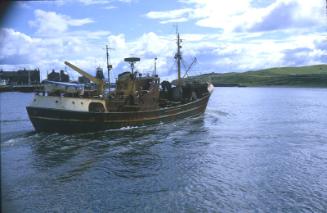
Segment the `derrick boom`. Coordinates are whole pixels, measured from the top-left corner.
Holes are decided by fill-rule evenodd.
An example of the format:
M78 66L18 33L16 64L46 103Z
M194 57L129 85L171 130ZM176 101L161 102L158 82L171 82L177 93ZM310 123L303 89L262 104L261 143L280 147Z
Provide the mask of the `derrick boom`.
M101 94L103 93L104 89L105 82L102 80L95 77L94 77L88 73L84 71L76 66L67 61L65 61L65 64L80 74L96 84L98 88L98 93Z

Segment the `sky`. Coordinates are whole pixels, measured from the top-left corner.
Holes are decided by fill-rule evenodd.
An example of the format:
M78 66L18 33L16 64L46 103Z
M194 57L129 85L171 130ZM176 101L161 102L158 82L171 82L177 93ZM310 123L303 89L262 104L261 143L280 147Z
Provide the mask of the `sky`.
M46 74L53 69L57 70L64 69L70 74L73 80L78 78L78 74L64 65L64 61L68 61L94 75L97 66L106 67L106 57L105 46L110 45L110 61L113 66L111 76L112 80L120 73L128 70L129 66L123 59L127 57L140 57L141 61L136 66L137 70L144 73L152 73L154 68L154 58L158 58L157 63L157 72L163 80L171 80L177 78L176 65L174 57L176 50L176 25L182 37L183 69L182 76L190 66L195 56L198 61L190 68L189 75L195 75L214 72L218 73L233 72L240 72L274 67L295 66L301 66L327 63L327 31L326 0L174 0L68 0L64 1L19 1L12 4L1 24L0 35L0 70L15 70L25 68L39 68L41 72L41 79L46 78Z

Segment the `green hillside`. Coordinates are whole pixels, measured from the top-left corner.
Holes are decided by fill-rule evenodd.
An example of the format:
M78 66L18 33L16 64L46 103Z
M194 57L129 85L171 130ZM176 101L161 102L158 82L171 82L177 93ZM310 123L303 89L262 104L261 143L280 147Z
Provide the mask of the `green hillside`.
M263 70L255 71L251 71L240 73L233 72L231 73L213 73L196 76L194 76L187 78L187 81L191 81L195 80L203 82L210 82L217 86L291 86L298 87L296 86L311 87L327 87L327 65L313 65L315 66L295 67L290 67L272 68Z

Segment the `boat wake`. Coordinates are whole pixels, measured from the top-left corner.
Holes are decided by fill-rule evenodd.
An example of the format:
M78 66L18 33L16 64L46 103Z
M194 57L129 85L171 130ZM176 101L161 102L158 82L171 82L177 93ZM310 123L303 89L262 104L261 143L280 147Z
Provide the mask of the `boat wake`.
M127 127L123 127L116 130L116 131L119 130L117 131L122 130L124 131L125 130L137 129L147 127L145 126L125 126Z
M23 143L30 140L38 135L40 135L39 134L33 131L27 131L29 132L23 131L21 132L13 132L5 133L1 135L1 141L2 141L1 145L2 147L9 146L13 146L17 144Z
M229 116L230 114L226 112L222 111L212 108L210 108L208 107L206 111L206 114L213 115L225 116Z

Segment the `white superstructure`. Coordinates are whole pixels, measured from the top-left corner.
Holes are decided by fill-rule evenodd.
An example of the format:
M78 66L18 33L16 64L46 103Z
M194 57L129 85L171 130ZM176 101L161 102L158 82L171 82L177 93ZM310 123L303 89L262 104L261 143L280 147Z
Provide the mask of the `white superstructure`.
M90 104L93 103L100 104L105 108L106 105L104 100L92 98L82 98L74 97L52 96L45 96L36 94L30 106L32 107L45 108L46 108L75 111L88 112L90 111Z

